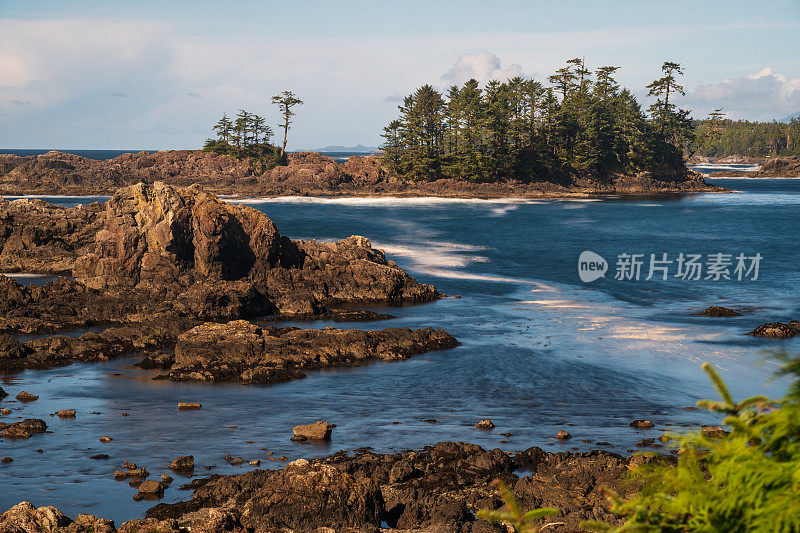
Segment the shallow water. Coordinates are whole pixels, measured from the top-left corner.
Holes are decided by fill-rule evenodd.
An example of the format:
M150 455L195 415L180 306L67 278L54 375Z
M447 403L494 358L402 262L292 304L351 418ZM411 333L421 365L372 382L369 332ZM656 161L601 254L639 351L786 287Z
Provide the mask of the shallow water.
M31 416L46 419L53 433L21 441L0 441L0 454L14 457L14 463L0 466L0 507L6 508L23 499L57 506L70 515L85 511L120 520L141 516L153 502L133 502L134 489L113 479L112 472L128 459L146 467L154 478L167 471L166 466L176 455L195 454L198 474L245 472L253 466L231 467L222 459L226 454L262 460L262 468L284 464L267 460L266 448L291 460L369 446L381 451L417 448L443 440L462 440L513 451L539 445L549 450L598 448L593 442L610 442L614 451L624 453L644 436L659 436L662 429L717 421L705 413L681 409L714 394L698 366L703 360L717 364L737 397L766 391L779 396L786 383L768 382L774 367L764 350L783 347L797 353L800 342L752 338L742 334L761 323L798 317L796 270L800 254L794 244L800 204L800 180L742 180L718 182L741 193L703 194L668 200L551 201L414 199L278 199L247 202L269 214L283 233L294 238L337 239L361 233L424 283L433 283L444 293L462 296L420 306L383 309L398 319L365 323L301 322L298 327L443 327L463 342L457 349L426 354L407 361L307 373L308 379L268 386L181 384L150 380L154 373L130 366L137 358L15 374L0 381L12 396L1 404L14 410L3 422ZM652 253L759 253L763 256L758 281L614 280L616 255L622 253ZM301 445L290 442L291 426L319 419L337 424L330 445ZM578 279L577 260L581 250L593 250L611 263L606 277L587 284ZM737 318L707 318L694 314L711 304L750 307L752 312ZM655 421L657 430L641 431L627 427L633 417ZM22 388L42 397L37 402L21 405L12 398ZM164 501L187 499L191 494L175 490L184 480L177 476ZM77 408L78 418L64 421L47 416L61 408ZM201 401L201 411L177 412L178 401ZM497 428L489 433L472 428L481 418L492 418ZM553 438L558 429L567 429L575 438L564 444ZM107 462L87 459L98 452L112 456ZM97 441L102 434L115 438L109 445Z

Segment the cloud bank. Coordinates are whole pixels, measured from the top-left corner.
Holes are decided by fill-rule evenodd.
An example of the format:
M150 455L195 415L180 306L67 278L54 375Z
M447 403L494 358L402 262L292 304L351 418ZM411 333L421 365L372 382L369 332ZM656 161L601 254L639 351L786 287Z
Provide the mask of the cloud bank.
M773 72L772 68L766 67L757 73L744 77L728 78L719 83L702 85L687 94L686 103L700 112L706 112L716 108L723 107L729 118L746 118L752 120L773 120L800 111L800 78L790 78L782 74Z
M513 63L502 69L501 59L493 53L489 52L462 54L447 72L439 78L451 85L461 85L472 78L482 83L494 80L503 82L516 76L523 76L523 69L519 64Z

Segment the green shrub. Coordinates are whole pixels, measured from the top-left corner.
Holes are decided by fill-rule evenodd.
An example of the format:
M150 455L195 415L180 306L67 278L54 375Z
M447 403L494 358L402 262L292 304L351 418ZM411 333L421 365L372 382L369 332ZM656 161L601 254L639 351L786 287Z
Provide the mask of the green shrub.
M620 527L594 522L584 522L581 527L598 532L761 532L787 533L800 531L800 361L784 357L784 365L781 373L793 376L794 380L785 398L776 402L760 396L735 403L726 385L709 363L702 365L722 398L718 401L705 400L698 402L698 406L725 415L723 423L731 429L730 434L721 438L709 438L699 432L677 437L679 456L676 468L647 463L633 474L643 478L645 484L635 497L626 501L610 492L614 512L626 517L626 523Z

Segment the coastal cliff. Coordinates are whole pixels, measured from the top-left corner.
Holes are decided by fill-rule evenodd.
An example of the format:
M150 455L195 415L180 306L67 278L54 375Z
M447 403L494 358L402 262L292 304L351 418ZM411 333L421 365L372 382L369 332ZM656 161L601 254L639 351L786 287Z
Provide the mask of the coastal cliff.
M649 194L656 193L717 191L721 189L706 184L699 175L690 173L685 181L663 181L640 177L619 176L603 182L586 179L578 180L566 185L543 181L527 183L516 180L482 183L451 179L428 181L407 180L391 176L382 165L381 158L376 156L352 156L343 164L319 153L303 152L288 154L288 165L269 169L257 162L209 152L183 150L148 153L125 154L113 159L102 161L57 152L25 157L0 154L0 195L55 194L63 195L112 194L118 188L139 182L150 183L159 181L178 186L201 185L205 190L219 194L246 196L275 196L296 195L319 196L383 196L506 197L546 197L585 196L607 194Z

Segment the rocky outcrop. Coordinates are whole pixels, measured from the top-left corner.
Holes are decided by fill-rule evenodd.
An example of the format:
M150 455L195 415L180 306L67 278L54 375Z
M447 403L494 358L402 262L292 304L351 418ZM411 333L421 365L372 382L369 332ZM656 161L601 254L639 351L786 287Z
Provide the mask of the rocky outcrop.
M259 211L245 206L227 204L198 188L178 189L159 182L151 186L142 183L122 189L107 203L100 228L88 253L77 260L73 269L75 278L90 287L107 289L134 288L152 293L166 291L174 293L177 311L203 318L231 318L264 315L277 310L287 314L312 314L322 311L325 303L362 302L402 303L431 301L439 296L433 287L420 284L391 261L387 261L382 251L373 249L367 239L355 236L334 243L296 242L281 236L271 220Z
M795 156L793 157L779 157L767 159L756 174L757 177L800 177L800 157Z
M757 327L753 330L747 333L747 335L763 337L782 338L789 338L794 336L800 334L800 321L792 321L788 323L774 322L764 324Z
M452 179L423 182L398 178L387 174L379 156L352 156L345 164L318 153L304 152L288 154L288 165L270 168L260 163L202 151L163 151L155 153L126 154L107 161L99 161L56 152L27 157L0 154L0 194L111 194L118 188L140 182L151 183L158 181L181 186L197 184L212 192L250 196L305 195L372 195L478 197L506 197L510 196L543 197L584 196L599 194L639 194L707 190L721 190L706 184L698 176L690 174L688 179L677 181L663 181L640 177L619 177L608 183L580 180L566 185L545 181L527 183L513 180L484 184Z
M97 230L96 219L101 207L97 202L85 206L62 208L37 199L19 199L11 201L0 198L0 272L30 272L60 274L70 273L75 260L86 251Z
M637 490L640 482L628 480L628 472L648 462L675 464L674 458L665 456L647 457L640 455L625 458L605 451L548 453L538 448L512 453L459 442L442 442L422 450L391 454L381 454L363 451L351 456L341 452L327 458L310 460L299 459L278 470L255 470L244 474L196 479L183 488L194 489L191 500L170 504L159 504L149 510L146 518L126 522L118 529L125 532L142 531L176 532L181 526L194 531L316 531L320 528L354 532L376 532L382 527L428 532L497 533L506 531L505 527L488 523L477 518L475 512L481 509L499 509L503 504L493 480L505 480L524 511L539 507L557 507L560 514L547 519L548 529L556 532L577 531L582 520L596 520L618 525L621 519L612 513L604 489L609 488L626 498ZM36 508L24 501L0 516L0 531L16 531L25 524L34 524L27 531L55 531L55 526L40 524L42 515L58 516L58 527L71 527L65 531L92 531L87 526L100 519L79 515L74 524L54 508ZM116 531L111 527L95 531Z
M422 451L393 454L360 453L351 457L341 452L327 459L298 460L277 471L255 471L236 476L217 476L192 482L195 493L190 501L176 504L160 504L148 511L148 517L161 520L178 517L205 508L234 508L240 511L241 524L261 532L287 528L299 531L311 531L320 526L351 531L375 531L384 521L389 527L405 530L474 532L505 531L475 518L474 512L484 508L496 509L503 505L492 480L502 479L509 485L525 510L544 505L560 508L560 515L550 519L553 531L576 531L581 520L592 519L618 524L620 519L611 512L602 487L608 487L629 496L637 487L623 481L627 472L643 462L643 458L625 458L603 451L583 453L547 453L536 447L514 454L495 449L487 450L472 444L443 442Z
M0 422L0 438L13 439L26 439L35 434L44 433L47 429L46 423L40 419L27 419L21 421L9 424Z
M76 279L60 278L43 286L22 286L8 277L0 276L0 288L6 296L0 303L0 331L35 333L82 327L99 323L131 323L147 318L185 316L201 319L225 320L279 313L297 315L331 314L326 305L365 302L387 304L430 301L440 296L432 286L419 283L373 247L367 239L355 236L333 243L293 241L280 235L270 219L255 209L226 203L196 187L177 189L161 183L146 185L141 183L119 190L106 204L87 209L82 219L71 209L39 206L32 228L41 228L47 239L27 239L25 261L14 255L14 268L36 268L48 272L71 270ZM22 234L23 219L14 214L11 235ZM24 210L15 200L15 212Z
M375 331L326 329L310 329L267 327L240 320L224 324L208 323L196 327L179 336L174 353L151 357L143 362L142 366L167 368L168 372L164 377L176 381L240 381L244 383L272 383L305 377L303 371L337 366L361 364L370 360L400 360L432 350L452 348L458 345L458 341L446 332L429 328L414 331L408 328L389 328Z
M206 508L194 513L187 513L178 520L171 520L138 519L125 522L117 529L113 521L86 514L78 514L74 521L52 506L36 508L31 502L23 501L0 515L0 533L104 533L139 533L143 532L164 533L176 533L190 531L194 533L218 533L222 532L241 533L245 531L238 519L238 512L230 509L212 509Z

